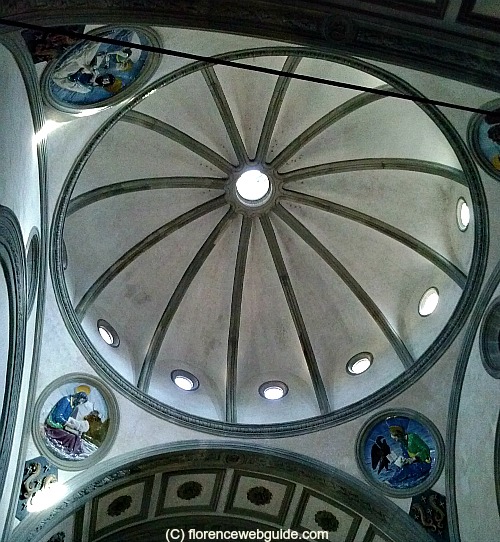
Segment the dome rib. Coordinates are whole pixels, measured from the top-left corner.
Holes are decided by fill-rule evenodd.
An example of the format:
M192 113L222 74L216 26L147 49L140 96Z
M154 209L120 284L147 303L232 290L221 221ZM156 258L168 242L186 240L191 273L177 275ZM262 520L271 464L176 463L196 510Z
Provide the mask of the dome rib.
M290 143L271 161L270 166L277 169L288 161L292 157L322 132L347 115L363 107L386 97L367 92L364 92L348 100L332 110L319 119L305 130ZM381 85L378 89L386 90L393 88L389 85Z
M356 210L318 197L289 190L283 190L283 199L297 203L310 206L362 224L375 230L403 244L425 258L434 265L449 276L460 288L464 289L467 281L467 277L460 269L447 259L432 248L410 235L399 229L376 218Z
M238 351L242 303L243 288L249 244L252 227L252 219L248 217L244 216L242 222L238 247L232 293L229 333L228 338L227 361L226 394L226 403L225 416L226 422L233 423L237 423L236 398L237 372Z
M240 166L249 162L248 154L236 124L231 110L222 87L213 66L210 66L202 70L202 74L209 88L223 122L229 138L231 142Z
M349 272L317 238L296 218L292 214L279 204L273 209L273 213L283 220L290 228L320 256L344 282L363 305L367 311L374 320L389 341L402 363L405 369L410 368L415 361L399 335L376 304Z
M430 174L440 176L464 186L468 188L468 184L462 171L447 165L425 160L406 158L365 158L359 159L330 162L297 169L279 174L284 184L304 180L318 176L346 172L389 169L394 170L412 171Z
M102 186L79 195L69 202L67 214L68 217L80 210L92 204L105 199L130 193L142 191L175 188L195 188L224 190L225 186L226 180L221 178L213 177L174 176L170 177L159 177L136 179Z
M189 287L213 249L218 240L224 232L232 219L236 216L233 210L229 209L212 231L187 268L172 295L156 327L141 369L137 385L140 390L147 393L155 363L163 341L173 318Z
M124 114L120 121L126 122L152 130L180 144L198 155L209 162L228 175L233 171L233 165L220 155L202 143L180 130L169 124L141 112L130 110Z
M270 101L257 147L256 155L254 161L262 163L265 161L278 116L285 97L286 93L291 82L291 78L287 76L280 76L277 81ZM288 57L283 66L283 71L289 73L294 73L303 57L294 56Z
M302 349L307 367L309 371L321 414L328 414L331 410L325 387L323 382L305 323L287 270L281 252L274 230L268 215L261 215L260 220L275 266L298 336Z
M137 258L164 238L197 219L225 205L226 205L225 195L221 195L190 210L162 226L143 239L126 252L105 271L92 285L85 293L78 303L75 309L76 315L81 323L85 314L89 307L109 283L120 273Z

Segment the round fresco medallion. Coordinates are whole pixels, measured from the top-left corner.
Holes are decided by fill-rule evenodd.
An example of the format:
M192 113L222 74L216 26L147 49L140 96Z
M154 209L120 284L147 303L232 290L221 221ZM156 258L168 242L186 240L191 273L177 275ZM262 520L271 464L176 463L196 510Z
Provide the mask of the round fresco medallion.
M149 79L159 65L160 58L157 54L134 48L132 44L160 47L160 40L154 32L146 28L122 27L105 27L89 32L90 35L126 42L132 45L118 45L82 40L66 51L60 58L48 65L42 76L42 89L45 100L51 105L63 111L77 113L83 110L106 107L113 105L130 96Z
M114 439L118 423L118 410L116 401L110 391L98 380L86 375L72 374L59 378L43 391L36 404L33 431L35 441L39 449L56 464L67 470L77 470L85 468L99 460L109 449Z
M391 411L381 413L367 423L361 430L356 443L358 464L367 480L389 496L405 498L423 492L434 484L442 471L444 460L444 446L442 438L432 422L416 412L408 410Z
M469 124L468 133L469 144L471 147L476 158L486 172L500 180L500 101L498 99L481 106L481 109L490 110L490 114L482 115L478 114L473 116Z

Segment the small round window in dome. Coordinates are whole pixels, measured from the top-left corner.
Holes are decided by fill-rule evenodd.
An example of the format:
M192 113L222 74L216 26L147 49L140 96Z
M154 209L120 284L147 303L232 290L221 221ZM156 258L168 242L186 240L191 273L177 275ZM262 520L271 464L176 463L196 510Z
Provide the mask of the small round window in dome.
M171 378L175 385L181 389L185 391L193 391L199 388L199 382L197 378L189 372L182 370L174 370L171 374Z
M97 323L97 327L100 335L104 342L110 346L114 347L118 347L120 342L119 337L115 329L106 321L100 318Z
M259 170L253 169L255 170L248 170L240 176L236 182L236 191L238 195L242 200L253 203L260 202L270 192L270 182L268 177Z
M285 396L288 392L288 387L285 383L278 381L270 381L262 384L259 388L259 394L266 399L271 400L276 400L280 399Z
M418 309L421 316L427 316L431 314L436 310L439 300L439 292L435 287L431 287L425 292L420 300Z
M354 375L358 375L363 373L369 369L373 361L373 356L368 352L363 352L354 356L347 362L346 369L349 374Z
M458 226L461 231L465 231L467 229L470 222L470 210L468 205L463 198L459 198L457 205L457 220Z

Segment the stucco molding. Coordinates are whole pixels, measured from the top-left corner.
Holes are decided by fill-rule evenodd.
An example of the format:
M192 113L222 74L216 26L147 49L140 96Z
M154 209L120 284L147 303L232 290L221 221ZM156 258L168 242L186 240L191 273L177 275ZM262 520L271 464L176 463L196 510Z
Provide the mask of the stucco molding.
M185 76L199 71L207 66L207 62L194 62L168 74L147 87L101 126L77 158L66 180L59 197L53 219L51 241L51 271L56 298L71 336L89 363L114 387L144 409L160 417L178 424L217 435L266 438L270 435L280 437L316 431L343 423L379 407L405 390L420 378L440 357L459 332L469 315L480 290L487 260L488 240L488 224L486 199L476 166L459 134L443 114L433 105L417 104L440 129L454 150L460 162L470 192L475 222L472 261L463 294L449 322L436 339L415 363L401 376L363 400L325 415L304 420L276 424L258 425L244 424L236 425L195 416L170 407L146 394L119 375L117 371L107 363L85 334L73 307L65 284L62 263L62 246L64 223L73 190L80 174L91 155L107 133L149 94ZM222 54L220 58L233 61L246 58L273 55L310 57L338 62L362 70L386 81L396 89L406 94L421 96L418 91L397 77L366 62L321 51L290 47L272 47L245 50Z

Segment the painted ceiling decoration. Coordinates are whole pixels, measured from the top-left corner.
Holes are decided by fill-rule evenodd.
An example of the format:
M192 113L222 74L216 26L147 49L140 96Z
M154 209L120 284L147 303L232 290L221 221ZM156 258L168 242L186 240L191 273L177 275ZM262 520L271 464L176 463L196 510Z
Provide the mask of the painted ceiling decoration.
M474 115L471 119L469 124L468 135L469 144L473 152L475 157L484 170L494 177L500 180L500 100L497 99L482 106L484 109L491 110L491 113L486 115Z
M352 90L325 88L316 84L196 62L170 72L139 93L98 130L73 166L60 198L53 230L55 257L52 263L57 298L77 344L94 368L148 410L182 424L217 431L251 435L296 431L333 423L365 411L394 394L428 369L461 327L482 270L483 248L477 241L485 225L477 174L466 148L448 122L434 107ZM275 47L234 51L218 58L329 78L418 96L418 92L400 79L366 62L308 49ZM281 398L264 408L263 383L283 382ZM345 370L361 351L370 362L369 371L354 377ZM114 330L120 346L96 334L96 322L104 322ZM171 375L183 370L200 384L180 389ZM466 227L457 222L458 202L464 202L469 212ZM140 140L147 140L150 158L143 161ZM409 280L415 285L409 297L400 297ZM64 245L69 263L66 272L61 268ZM408 203L403 212L399 198L404 193ZM125 227L132 215L138 228ZM424 302L437 302L430 310L422 309ZM300 99L305 91L310 98L306 105Z
M87 468L95 463L105 455L113 443L119 424L117 403L113 395L101 381L89 375L77 374L68 374L56 380L42 392L35 405L35 415L33 419L33 436L39 450L57 465L66 470L78 470Z
M128 47L121 47L104 43L80 40L69 48L63 47L61 56L49 64L43 74L41 81L42 91L45 101L52 106L65 112L73 112L90 111L114 105L129 97L151 78L159 64L159 56L155 54ZM150 29L130 27L105 27L88 33L90 35L149 46L160 46L159 37ZM52 40L57 40L57 34Z
M390 410L378 414L367 422L358 436L356 447L358 464L368 482L379 488L383 492L390 496L402 498L415 495L433 486L440 475L444 464L444 444L441 436L432 422L418 413L410 410Z

